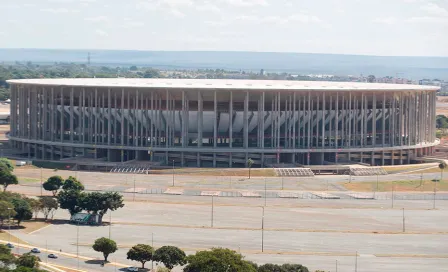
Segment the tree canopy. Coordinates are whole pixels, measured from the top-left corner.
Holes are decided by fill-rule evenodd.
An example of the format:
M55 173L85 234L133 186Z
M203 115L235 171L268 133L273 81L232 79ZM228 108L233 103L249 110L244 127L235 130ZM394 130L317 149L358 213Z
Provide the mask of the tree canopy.
M17 225L21 225L20 224L23 220L27 220L31 219L33 214L29 203L26 199L20 198L13 198L12 201L13 206L16 213L14 217L17 221Z
M81 202L83 197L84 197L84 193L74 190L64 190L60 192L59 192L57 196L57 200L61 209L67 209L71 215L73 215L82 211L83 209L79 206L79 202Z
M107 212L109 210L113 211L124 206L123 199L122 195L116 192L92 192L90 193L84 194L79 203L80 208L89 212L90 213L99 215L100 223L102 220L102 218Z
M30 253L25 253L18 258L16 262L17 265L30 268L38 268L39 266L40 258Z
M268 263L258 267L257 272L309 272L308 268L299 264L284 264L280 265Z
M14 205L10 202L2 200L1 202L0 200L0 228L3 227L4 221L5 220L12 218L16 215L16 213L14 209Z
M186 258L187 264L184 268L184 272L256 272L256 268L249 262L244 260L242 255L234 251L229 249L217 248L213 248L212 250L202 251L197 251L195 255L190 255Z
M52 215L58 208L58 204L57 200L52 197L48 197L44 196L39 199L40 203L41 203L42 211L44 215L44 219L47 220L49 215Z
M162 263L170 270L174 268L174 266L181 266L185 264L186 262L186 255L184 251L174 246L162 246L155 251L154 256L154 260Z
M102 238L98 238L94 243L92 247L95 251L103 253L104 258L105 262L107 262L108 256L113 253L118 249L117 246L116 242L110 239L103 237Z
M12 162L9 159L5 158L0 158L0 164L1 164L7 167L10 172L12 172L14 170L14 166Z
M127 252L127 259L128 259L140 262L142 264L142 268L144 268L146 262L153 260L154 249L149 245L143 244L138 244L134 246Z
M47 181L43 183L43 188L48 191L52 191L54 197L57 193L59 189L63 186L64 180L61 176L53 176L49 178L48 179Z
M64 190L70 190L83 191L84 189L84 185L78 180L74 177L70 176L64 181L62 188Z

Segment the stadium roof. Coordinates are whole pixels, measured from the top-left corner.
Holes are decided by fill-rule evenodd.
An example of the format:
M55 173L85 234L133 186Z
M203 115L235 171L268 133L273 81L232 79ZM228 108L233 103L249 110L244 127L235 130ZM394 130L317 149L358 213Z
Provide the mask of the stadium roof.
M95 87L106 87L157 88L170 88L177 89L181 88L188 89L252 89L275 90L306 90L351 91L355 90L364 91L383 91L388 90L392 91L397 90L409 91L426 90L437 90L441 88L436 86L396 84L374 83L348 82L303 81L269 80L243 80L221 79L168 79L160 78L156 79L128 78L63 78L61 79L30 79L8 80L7 82L11 84L25 84L55 86Z

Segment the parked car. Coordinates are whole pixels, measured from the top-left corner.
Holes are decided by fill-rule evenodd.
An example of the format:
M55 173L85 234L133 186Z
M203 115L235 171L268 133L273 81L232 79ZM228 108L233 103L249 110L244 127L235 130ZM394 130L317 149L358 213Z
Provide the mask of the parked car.
M41 251L37 248L33 248L31 251L31 253L41 253Z
M14 248L14 245L10 243L8 243L5 245L9 248Z
M58 257L58 256L54 254L50 254L49 253L48 258L57 259Z
M139 268L135 267L128 267L126 270L130 272L138 272L139 270Z

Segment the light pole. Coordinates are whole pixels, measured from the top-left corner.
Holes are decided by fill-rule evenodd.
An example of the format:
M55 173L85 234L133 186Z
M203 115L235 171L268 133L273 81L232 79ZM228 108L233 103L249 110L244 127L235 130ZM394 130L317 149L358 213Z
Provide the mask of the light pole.
M336 262L335 271L338 272L338 260L336 260Z
M151 242L151 246L154 250L154 236L152 231L151 239L152 237ZM151 260L151 268L153 271L153 260Z
M282 175L281 179L282 185L282 190L284 190L284 178Z
M403 210L402 216L403 215L402 217L404 218L402 218L403 222L403 232L405 232L405 209L403 207L402 211Z
M77 267L79 271L79 220L77 223L77 238L76 242L77 250Z
M264 198L265 202L264 200L264 206L266 206L266 203L267 199L266 201L267 193L267 187L266 178L264 178L265 187Z
M134 189L133 192L134 190L133 195L133 201L135 202L136 187L135 173L133 176Z
M172 187L174 187L174 160L172 160Z
M110 211L109 220L109 239L111 239L111 229L112 223L111 219L112 211Z
M40 190L40 194L42 197L43 193L42 191L43 183L43 179L42 170L42 166L40 169L40 184L41 182Z
M357 272L357 263L358 253L356 250L355 261L355 272Z
M212 200L211 202L212 206L211 204L211 226L213 229L214 214L214 197L212 194L211 199Z
M436 207L436 198L437 184L437 180L435 180L434 183L434 189L433 204L433 209L437 208Z
M374 200L376 197L376 192L378 191L379 187L379 176L377 172L376 188L376 190L374 192Z
M8 239L8 243L12 242L11 241L11 235L10 228L11 224L10 220L11 214L10 210L12 210L12 208L7 208L8 212L8 227L9 231L7 232L9 232Z
M392 180L392 208L394 208L394 183Z
M262 252L264 252L264 214L265 208L263 205L262 210L262 220L261 224L262 228L262 245L261 243L262 248Z

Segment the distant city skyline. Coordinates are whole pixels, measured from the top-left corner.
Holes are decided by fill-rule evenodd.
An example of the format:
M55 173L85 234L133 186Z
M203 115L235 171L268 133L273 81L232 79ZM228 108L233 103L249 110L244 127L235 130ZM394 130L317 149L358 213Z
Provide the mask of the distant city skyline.
M133 0L126 1L110 0L42 0L38 3L34 0L1 0L0 5L2 12L0 19L0 48L105 49L123 50L226 51L290 52L392 56L448 56L448 2L443 0L377 0L373 1L349 0L340 1L332 0L303 1L281 0Z

